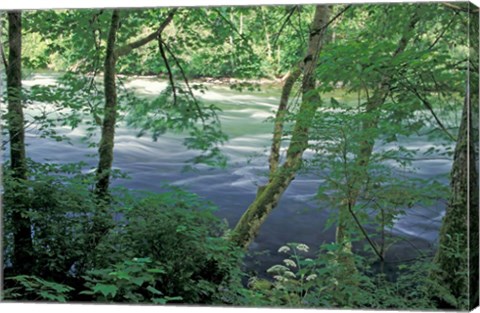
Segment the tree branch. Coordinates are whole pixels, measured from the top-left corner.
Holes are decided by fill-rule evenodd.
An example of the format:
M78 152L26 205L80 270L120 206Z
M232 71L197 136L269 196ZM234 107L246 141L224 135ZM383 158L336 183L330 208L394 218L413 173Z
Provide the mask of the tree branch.
M166 19L163 22L155 32L153 32L145 37L131 43L125 45L116 49L116 56L119 57L125 55L126 55L135 49L145 45L158 37L167 26L172 21L173 17L177 10L177 8L172 8L169 12Z
M248 37L247 39L242 33L240 33L233 23L224 16L223 15L218 9L214 9L214 10L220 17L223 20L230 26L233 31L239 35L242 39L243 40L247 43L249 43Z
M171 55L179 69L183 78L189 93L194 103L198 113L199 113L199 116L203 123L205 123L205 119L203 115L203 113L197 101L189 84L188 79L179 61L175 55L171 50L168 45L159 38L159 39L169 54Z
M172 88L174 105L175 107L177 103L177 98L176 89L174 81L172 72L167 58L165 52L163 48L164 43L163 42L160 33L158 36L158 43L160 54L164 62L167 69L168 74L170 83Z
M409 80L405 77L405 81L406 80L408 84L402 83L407 89L414 93L414 94L431 113L439 127L443 130L452 141L456 141L456 139L447 129L443 124L436 114L433 109L433 107L429 101L419 93L419 92Z
M325 29L331 24L348 10L348 9L353 5L349 4L342 10L331 19L320 29L316 32L319 32Z
M428 48L427 50L432 50L433 48L439 41L444 35L448 29L450 29L451 24L455 21L457 14L457 12L455 12L455 15L450 21L444 28L437 38L435 40Z
M297 6L294 6L290 11L287 16L285 20L282 24L279 31L276 33L274 41L272 45L273 48L275 48L278 40L280 36L283 31L283 30L293 14L297 9Z

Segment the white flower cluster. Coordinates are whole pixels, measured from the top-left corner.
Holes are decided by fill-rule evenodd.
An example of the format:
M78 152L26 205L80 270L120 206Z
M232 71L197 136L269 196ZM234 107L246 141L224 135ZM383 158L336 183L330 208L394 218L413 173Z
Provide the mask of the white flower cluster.
M289 270L288 268L282 265L275 265L266 270L269 273L282 273Z
M287 246L283 246L279 248L278 252L281 253L286 253L290 252L290 248Z
M275 275L273 278L280 282L287 282L288 280L287 278L280 275Z
M296 263L293 260L289 259L284 259L283 262L284 262L286 266L293 267L293 268L297 267Z
M309 247L305 244L299 244L295 247L300 251L307 252L309 251Z
M306 280L309 281L313 280L317 278L317 275L316 274L312 274L308 276L307 275Z

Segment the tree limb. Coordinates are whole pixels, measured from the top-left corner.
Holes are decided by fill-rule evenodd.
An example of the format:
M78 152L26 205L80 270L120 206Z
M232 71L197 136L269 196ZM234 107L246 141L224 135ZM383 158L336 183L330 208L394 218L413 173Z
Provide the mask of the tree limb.
M214 9L214 10L220 17L223 20L230 26L233 31L239 35L242 39L243 40L247 43L249 43L249 40L241 33L238 30L233 23L224 16L223 15L218 9Z
M294 6L290 11L287 16L285 20L282 24L279 31L276 33L274 41L272 45L273 48L275 48L278 40L280 36L283 31L283 30L293 14L297 9L297 6Z
M177 98L176 89L174 81L172 72L167 58L165 52L163 48L164 43L163 42L160 33L158 36L158 43L160 54L164 62L167 69L169 80L172 88L174 105L175 107L177 103Z
M455 21L457 14L457 12L455 12L455 15L450 21L444 28L437 38L434 41L428 48L427 50L432 50L433 48L439 41L444 35L448 29L450 29L451 24Z
M384 261L384 257L383 256L378 250L375 244L370 238L368 234L356 215L353 211L350 205L349 204L348 209L355 222L365 238L376 254L382 262Z
M191 88L189 84L189 82L184 70L179 61L175 55L171 50L167 44L165 42L161 41L167 52L171 55L179 69L183 78L189 93L199 114L199 116L203 123L205 123L205 119L203 115L203 113L198 102L195 97Z
M117 57L126 55L135 49L145 45L158 37L162 32L168 25L172 20L174 15L178 9L174 8L169 11L166 19L162 23L157 30L151 33L145 37L131 43L125 45L116 49L116 53Z
M415 87L411 84L409 85L411 86L407 86L408 89L412 91L415 95L422 103L431 113L439 127L443 130L452 141L456 141L456 139L446 128L436 114L433 109L433 107L429 101L421 95Z

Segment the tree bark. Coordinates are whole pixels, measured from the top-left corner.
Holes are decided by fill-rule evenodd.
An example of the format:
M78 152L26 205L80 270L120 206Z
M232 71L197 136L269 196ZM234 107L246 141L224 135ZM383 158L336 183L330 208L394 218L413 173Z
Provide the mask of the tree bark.
M314 74L318 59L319 54L322 48L329 12L329 7L325 5L317 5L315 15L311 25L310 31L309 44L306 55L303 61L303 73L302 90L303 94L302 103L298 112L292 136L287 152L286 160L282 166L278 168L263 191L259 192L256 198L243 215L237 224L232 234L231 240L241 247L247 248L256 236L261 226L268 216L271 211L276 207L282 195L296 175L297 170L301 167L303 153L308 146L308 132L316 110L319 104L318 97L315 91L315 78Z
M471 118L469 127L471 134L470 136L471 144L469 153L470 157L469 170L474 173L470 173L470 184L469 188L470 200L470 205L468 214L469 230L468 234L469 246L469 310L473 310L474 308L479 306L479 292L480 288L479 281L479 266L480 262L479 249L479 179L478 175L479 157L479 100L480 102L479 91L479 28L480 16L478 7L469 3L470 17L469 24L470 56L470 64L469 69L470 77L469 82L471 106L470 111Z
M467 88L461 122L458 134L451 174L451 194L440 232L439 245L434 261L441 270L433 273L433 277L438 281L440 285L446 287L459 302L455 305L457 309L470 310L478 306L479 298L479 272L478 268L479 260L479 204L478 149L478 125L474 126L473 121L478 121L474 114L478 117L479 87L479 78L478 67L479 61L478 48L478 12L470 15L470 57L469 72L467 80ZM467 307L462 306L460 301L468 299Z
M97 171L97 181L95 191L98 196L104 198L108 195L108 191L110 179L110 175L113 159L114 138L116 119L117 96L116 87L116 68L117 56L115 52L115 46L117 33L120 23L119 10L113 10L110 28L107 42L106 53L104 64L104 77L105 103L104 118L102 127L101 140L99 146L99 161Z
M12 262L16 272L26 274L31 271L33 248L31 233L31 224L28 215L28 204L25 200L27 171L25 144L24 117L22 103L21 61L22 49L22 37L21 33L22 29L21 12L8 12L9 30L9 54L7 72L7 86L8 108L7 118L10 141L10 158L12 174L12 178L15 182L15 186L9 192L15 207L13 208L12 217L14 244Z
M290 71L286 78L283 86L279 106L275 118L273 136L269 159L270 180L272 179L279 165L280 157L280 153L281 141L283 134L283 130L284 122L287 111L287 107L290 95L293 87L295 83L299 78L302 73L302 69L301 65L297 65Z
M469 282L467 273L469 269L469 249L468 242L471 228L477 235L474 239L478 240L478 204L478 174L474 165L475 161L473 142L471 135L471 100L469 95L466 95L458 137L451 174L451 187L452 191L440 233L439 248L435 257L435 262L440 268L442 272L437 275L443 286L447 286L454 296L458 299L467 297ZM478 259L478 246L471 252L476 254ZM472 266L478 267L478 263ZM478 274L478 270L473 271ZM470 286L474 288L479 286Z
M97 180L95 192L101 199L108 200L108 192L110 181L110 177L113 160L113 154L117 108L116 75L116 65L118 57L126 55L133 50L143 46L160 36L160 35L173 19L174 15L178 9L173 9L168 12L167 16L156 31L143 38L120 47L116 49L116 35L120 25L119 10L113 10L111 23L107 43L106 54L104 64L105 110L101 138L99 146L99 161L97 169Z

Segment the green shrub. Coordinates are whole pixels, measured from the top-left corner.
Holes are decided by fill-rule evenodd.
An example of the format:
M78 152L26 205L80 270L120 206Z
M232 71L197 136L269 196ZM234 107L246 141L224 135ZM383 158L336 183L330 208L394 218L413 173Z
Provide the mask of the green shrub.
M148 302L158 304L164 304L169 301L182 300L182 297L164 297L162 292L155 288L165 273L159 262L154 262L148 258L139 259L138 257L131 260L121 262L123 263L116 264L111 268L95 270L89 271L85 277L87 290L81 292L81 294L90 295L97 301L108 302L116 302L143 303Z
M27 299L37 301L45 301L66 302L68 298L68 295L74 288L61 284L44 280L35 276L20 275L11 277L5 279L13 286L3 291L2 300L23 300Z
M4 207L4 260L7 267L10 263L13 246L12 235L14 226L11 222L11 214L17 209L15 193L21 191L26 207L21 213L27 215L31 223L33 247L32 255L36 256L31 261L31 271L25 274L40 276L44 280L63 281L67 277L74 275L71 270L75 263L86 256L89 230L91 226L91 217L94 213L96 208L95 200L90 190L93 182L93 176L82 174L81 170L84 164L57 165L53 164L41 164L29 161L29 180L21 182L12 179L8 166L5 166L3 183L4 191L3 203ZM20 189L19 184L23 184Z
M234 293L234 286L238 286L240 277L239 263L242 254L240 250L223 237L227 227L212 213L213 209L209 204L201 201L197 196L177 189L170 192L148 196L125 208L121 223L112 231L102 244L105 253L118 261L136 258L142 259L146 258L159 265L164 273L158 277L155 287L164 295L170 297L181 297L185 303L216 303ZM115 260L103 260L109 263Z

